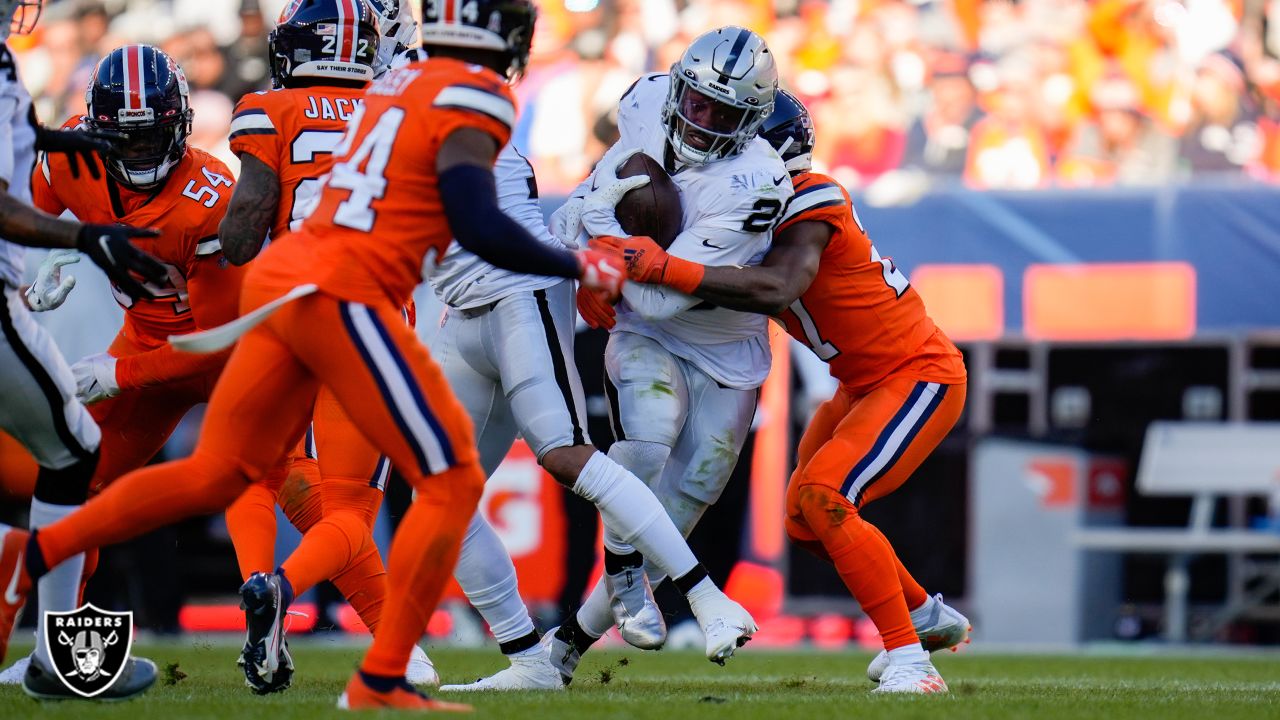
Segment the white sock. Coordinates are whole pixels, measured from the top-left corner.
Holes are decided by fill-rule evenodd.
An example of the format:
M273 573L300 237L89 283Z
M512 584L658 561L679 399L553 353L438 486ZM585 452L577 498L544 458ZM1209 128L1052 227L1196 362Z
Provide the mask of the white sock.
M534 632L534 626L528 610L519 594L516 572L509 554L496 533L477 510L468 528L454 575L470 602L484 618L498 643L510 642Z
M917 628L922 627L929 622L937 604L939 601L934 596L928 596L924 602L918 607L910 611L910 615L913 626Z
M38 581L39 611L37 618L36 656L45 667L53 668L53 664L48 654L44 637L44 613L51 611L60 612L75 610L79 605L79 590L84 564L84 554L78 554L51 569ZM56 505L33 499L31 504L30 527L36 529L52 524L79 509L81 505Z
M608 594L602 577L593 588L576 615L580 627L589 635L595 638L600 637L614 625L614 619L610 610Z
M891 665L905 665L923 662L928 662L930 659L929 653L925 651L921 645L917 643L913 643L906 646L893 649L888 651L889 660Z
M609 450L608 458L624 468L651 489L657 487L670 452L670 448L660 443L647 441L623 440L614 443ZM606 523L603 538L606 549L618 555L627 555L637 549Z
M717 598L724 594L709 577L704 577L687 593L686 597L691 607L696 610L698 604L704 601Z
M582 470L573 488L576 493L596 504L608 529L615 532L617 538L639 550L648 561L671 577L680 577L697 566L697 559L655 495L638 477L616 462L598 452L593 454ZM626 553L611 547L613 552Z

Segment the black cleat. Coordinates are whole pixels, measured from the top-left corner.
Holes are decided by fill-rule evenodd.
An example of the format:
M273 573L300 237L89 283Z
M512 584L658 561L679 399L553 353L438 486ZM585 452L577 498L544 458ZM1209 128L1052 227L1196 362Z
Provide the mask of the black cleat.
M44 668L38 658L33 656L22 682L23 690L28 696L40 700L88 699L100 701L120 701L130 699L143 693L155 683L158 674L156 665L150 659L135 657L128 658L117 679L103 692L89 699L70 690L54 672Z
M284 618L288 609L280 576L275 573L255 573L240 589L247 629L246 643L241 655L246 684L258 694L266 694L283 690L289 686L293 672L293 663L284 641Z

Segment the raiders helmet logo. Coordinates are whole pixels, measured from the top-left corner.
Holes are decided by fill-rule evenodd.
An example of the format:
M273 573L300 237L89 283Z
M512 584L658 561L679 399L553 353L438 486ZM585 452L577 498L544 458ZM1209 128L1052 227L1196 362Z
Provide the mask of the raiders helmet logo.
M67 612L46 612L43 619L46 648L56 674L67 688L81 696L91 698L107 690L117 679L128 659L133 637L133 613L103 611L90 603L75 610Z

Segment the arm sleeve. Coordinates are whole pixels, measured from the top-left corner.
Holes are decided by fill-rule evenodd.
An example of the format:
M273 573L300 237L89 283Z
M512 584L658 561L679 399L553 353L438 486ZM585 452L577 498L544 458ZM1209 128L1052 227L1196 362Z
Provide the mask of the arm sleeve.
M518 223L503 212L499 206L493 174L486 169L471 165L458 165L440 174L439 184L442 203L452 233L463 248L499 268L533 274L575 278L579 275L577 260L573 254L543 245Z
M622 295L631 309L647 320L658 321L671 318L691 308L702 301L698 298L685 294L664 285L645 284L634 282L627 282L623 288Z
M237 317L240 287L246 268L221 262L221 252L197 256L188 280L189 301L197 328L204 330L224 324ZM170 345L166 344L154 350L117 359L116 371L117 381L122 390L129 390L185 380L215 371L225 363L232 349L210 354L194 354L177 351Z

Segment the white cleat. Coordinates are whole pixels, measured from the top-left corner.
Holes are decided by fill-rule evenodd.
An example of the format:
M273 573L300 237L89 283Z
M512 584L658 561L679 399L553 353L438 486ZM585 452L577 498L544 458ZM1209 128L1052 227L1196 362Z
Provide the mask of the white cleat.
M563 690L565 685L558 670L551 662L551 646L545 640L537 646L537 652L509 657L511 665L489 677L480 679L473 683L458 685L441 685L438 690L448 692L523 691L533 690L550 691Z
M730 598L717 588L714 596L691 606L705 637L706 658L711 661L721 665L740 647L747 643L758 628L751 615L738 603Z
M432 662L424 650L419 646L415 645L412 649L406 672L406 680L413 685L434 687L440 685L440 678Z
M560 676L562 684L566 686L571 683L577 667L581 660L581 656L574 644L560 637L561 627L557 626L546 633L542 639L542 644L547 647L549 660Z
M872 693L915 694L940 694L950 692L947 686L930 661L925 661L901 665L892 665L884 671L878 686Z
M923 648L930 653L947 649L956 652L960 645L971 643L969 633L972 629L970 621L958 611L944 603L942 595L938 594L933 597L933 607L927 620L922 624L916 626L915 630ZM870 663L867 669L867 676L873 682L879 682L882 675L889 666L889 656L883 649Z
M0 685L21 685L23 679L31 662L31 654L18 659L11 666L0 673Z
M629 644L640 649L653 650L660 649L665 643L667 635L665 620L655 600L652 589L643 567L624 568L619 574L605 574L605 586L610 599L610 608L621 637Z

